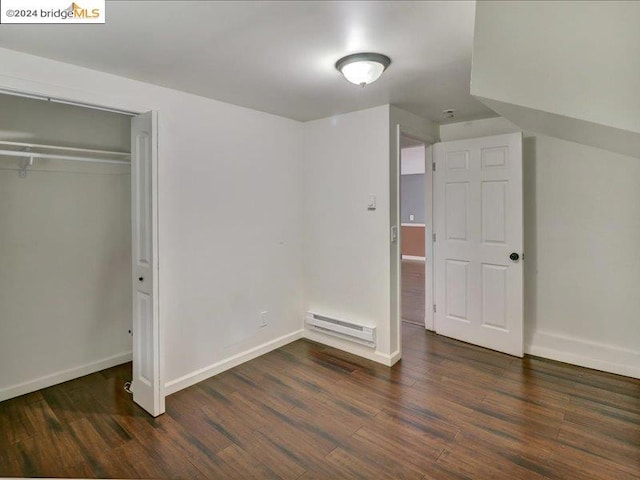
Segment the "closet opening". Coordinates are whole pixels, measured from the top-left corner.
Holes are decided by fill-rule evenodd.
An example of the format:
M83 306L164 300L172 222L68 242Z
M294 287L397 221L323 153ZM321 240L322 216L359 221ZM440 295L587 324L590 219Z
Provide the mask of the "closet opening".
M157 213L155 113L137 115L32 96L0 93L0 366L0 401L33 392L91 374L95 375L94 391L85 392L99 404L102 396L124 392L124 380L133 380L133 400L154 416L165 410L159 387L159 334L157 326ZM111 373L100 376L99 372L106 369Z

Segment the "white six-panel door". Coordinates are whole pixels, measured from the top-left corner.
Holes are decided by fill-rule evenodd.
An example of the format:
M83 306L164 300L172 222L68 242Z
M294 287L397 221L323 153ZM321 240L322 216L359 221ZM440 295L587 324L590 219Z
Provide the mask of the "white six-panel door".
M158 287L157 278L158 257L157 252L157 191L155 187L157 172L157 120L155 112L149 112L132 118L131 152L132 156L132 239L133 282L133 376L131 388L134 401L152 415L157 416L164 412L164 399L161 395L159 353Z
M434 160L436 167L434 179L435 263L435 329L437 333L467 342L521 357L523 353L523 263L522 156L522 133L510 134L434 144Z

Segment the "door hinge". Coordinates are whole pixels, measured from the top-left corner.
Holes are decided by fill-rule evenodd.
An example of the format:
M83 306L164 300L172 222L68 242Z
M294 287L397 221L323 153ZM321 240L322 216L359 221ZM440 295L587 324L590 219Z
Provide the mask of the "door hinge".
M435 314L437 310L436 305L437 304L433 304L433 311Z
M436 163L434 162L432 162L432 171L434 171L435 173L436 169Z
M435 244L436 240L436 233L433 233L432 236L432 240Z

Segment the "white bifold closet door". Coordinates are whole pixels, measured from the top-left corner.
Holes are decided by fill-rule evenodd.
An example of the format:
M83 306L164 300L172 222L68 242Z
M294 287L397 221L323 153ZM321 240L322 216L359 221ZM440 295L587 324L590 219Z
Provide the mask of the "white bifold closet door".
M463 341L521 357L523 353L523 264L522 133L511 134L440 143L434 144L434 159L436 166L434 181L435 259L435 329L437 333Z
M134 401L152 415L157 416L164 412L164 397L161 393L160 364L159 349L160 345L158 311L157 197L157 117L155 112L149 112L132 118L131 152L132 164L131 174L132 184L132 241L133 279L133 376L131 388Z

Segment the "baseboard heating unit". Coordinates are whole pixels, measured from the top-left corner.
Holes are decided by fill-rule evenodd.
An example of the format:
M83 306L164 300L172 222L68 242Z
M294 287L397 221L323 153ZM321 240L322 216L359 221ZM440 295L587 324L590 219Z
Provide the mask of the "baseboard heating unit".
M308 327L314 330L367 346L376 347L376 327L361 325L325 316L310 312L306 312L305 322Z

